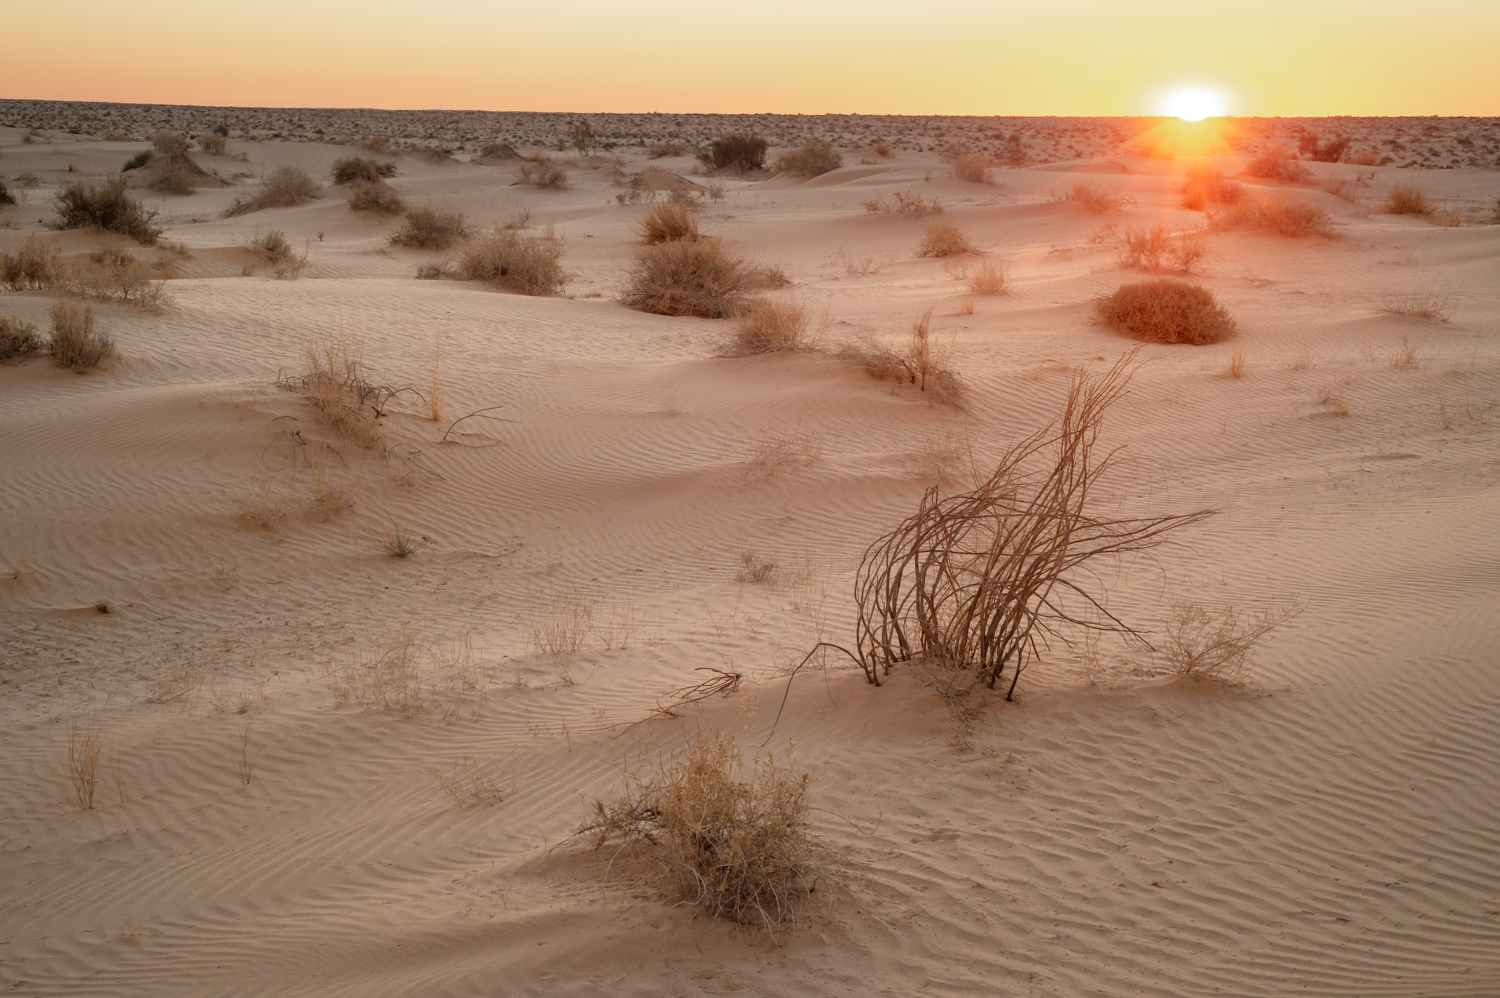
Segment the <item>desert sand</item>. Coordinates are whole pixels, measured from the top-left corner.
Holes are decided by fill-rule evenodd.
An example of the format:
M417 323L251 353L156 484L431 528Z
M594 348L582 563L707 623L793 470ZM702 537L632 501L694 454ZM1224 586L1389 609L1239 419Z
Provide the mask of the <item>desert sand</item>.
M999 132L1079 129L981 184L960 180L924 118L829 128L845 165L820 177L704 175L691 155L646 159L645 142L702 142L722 121L638 122L616 146L570 165L566 190L517 186L515 162L472 160L481 138L559 154L542 115L500 129L411 111L402 129L372 112L246 113L221 156L194 155L227 185L169 197L138 189L173 248L143 249L121 235L47 229L57 189L114 175L156 127L205 128L189 115L119 118L132 140L105 141L91 106L0 104L0 173L20 202L0 215L0 251L36 238L71 255L111 247L171 263L161 310L95 303L118 355L83 376L36 358L0 368L0 991L20 995L1493 995L1500 992L1500 234L1494 120L1371 119L1357 146L1432 127L1434 170L1308 162L1309 182L1240 181L1326 210L1334 238L1214 231L1194 275L1238 321L1234 337L1210 346L1143 344L1090 320L1093 299L1130 279L1105 226L1203 227L1179 191L1193 158L1153 159L1128 151L1143 126L1061 119L996 125ZM851 641L853 573L866 546L916 508L928 486L959 490L1014 440L1052 419L1075 372L1105 368L1140 345L1130 393L1106 421L1106 444L1125 448L1104 503L1133 512L1220 511L1103 575L1112 612L1157 636L1175 599L1252 612L1296 601L1306 609L1263 638L1243 683L1142 674L1139 651L1055 646L1023 675L1015 702L990 700L964 728L914 665L875 688L844 661L786 676L817 640ZM617 793L625 774L679 749L701 723L735 734L746 756L791 750L806 773L826 881L778 941L663 900L646 866L607 862L575 833L592 797ZM619 204L622 179L651 165L723 198L697 200L700 226L754 265L781 267L791 285L765 293L827 315L820 351L722 357L729 321L644 314L619 303L648 204ZM563 240L566 292L537 298L414 273L453 254L389 245L399 220L350 211L328 167L359 149L329 140L378 132L392 138L393 185L411 205L460 212L481 231L524 211ZM412 395L396 396L382 421L396 458L345 441L278 380L301 373L309 337L358 339L371 381L430 392L436 361L445 417ZM843 341L899 342L925 311L966 390L957 407L875 379L836 356ZM406 711L339 702L339 677L405 640L433 651L419 702ZM943 260L915 256L924 221L861 206L900 191L935 197L981 252ZM311 203L224 218L262 175L290 164L325 186ZM104 743L94 807L81 809L69 789L68 731L93 728ZM709 667L745 675L739 691L660 718L651 709ZM244 246L275 230L308 258L298 278L278 279ZM1396 184L1415 184L1463 225L1378 211ZM0 293L0 311L46 329L56 290ZM971 295L963 274L986 260L1006 265L1008 294ZM466 767L486 777L484 800L460 807L440 782ZM1131 199L1104 215L1063 197L1082 180ZM1412 293L1443 301L1447 322L1390 312ZM823 132L809 117L773 138L772 155ZM419 542L410 558L388 557L381 542L398 525ZM737 581L746 551L778 566L764 581ZM452 156L419 155L399 136L426 132ZM1213 162L1237 177L1251 150L1229 148ZM331 479L352 506L314 510ZM1487 162L1444 163L1461 137Z

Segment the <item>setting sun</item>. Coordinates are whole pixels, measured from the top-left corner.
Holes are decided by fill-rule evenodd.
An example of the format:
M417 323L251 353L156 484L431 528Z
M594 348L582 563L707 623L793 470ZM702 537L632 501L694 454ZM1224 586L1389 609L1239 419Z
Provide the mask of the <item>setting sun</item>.
M1182 86L1166 92L1160 101L1160 112L1164 115L1192 122L1225 115L1228 111L1225 95L1216 89L1198 86Z

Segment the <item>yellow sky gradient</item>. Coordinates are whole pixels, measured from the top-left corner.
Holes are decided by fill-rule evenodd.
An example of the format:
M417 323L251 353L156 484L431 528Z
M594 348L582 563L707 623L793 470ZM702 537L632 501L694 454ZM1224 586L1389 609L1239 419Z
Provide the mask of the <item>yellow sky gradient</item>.
M1221 4L1175 2L1107 3L1085 0L1023 4L946 0L920 5L881 0L860 4L771 0L746 6L660 0L631 4L585 0L525 4L440 0L422 4L260 1L230 5L181 0L128 5L81 0L63 5L15 4L5 17L8 38L0 46L0 97L243 106L434 108L503 110L1066 115L1158 114L1160 92L1181 84L1219 88L1236 115L1500 115L1500 62L1493 49L1500 32L1500 3L1468 1Z

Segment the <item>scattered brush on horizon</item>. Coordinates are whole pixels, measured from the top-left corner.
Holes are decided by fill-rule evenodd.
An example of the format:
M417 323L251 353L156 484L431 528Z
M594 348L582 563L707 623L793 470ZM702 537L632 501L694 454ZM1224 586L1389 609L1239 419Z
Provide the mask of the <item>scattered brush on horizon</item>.
M545 155L539 153L527 159L520 167L518 173L518 181L523 184L548 189L563 189L567 187L568 175L565 169Z
M1393 188L1381 209L1383 214L1431 216L1436 208L1421 190L1413 184L1403 184Z
M1244 229L1269 232L1292 238L1317 235L1332 238L1337 232L1327 212L1313 203L1284 197L1259 196L1249 197L1210 216L1209 222L1211 229L1220 230Z
M319 196L319 187L306 172L294 167L281 167L263 180L258 192L246 201L236 198L225 217L233 217L268 209L282 207L292 207L307 203Z
M1248 176L1264 179L1280 180L1293 183L1304 181L1311 176L1310 172L1296 160L1289 148L1283 145L1272 145L1248 163L1244 172Z
M1160 278L1121 285L1115 292L1096 301L1094 308L1095 319L1101 324L1122 328L1142 339L1157 343L1202 345L1221 341L1234 333L1236 322L1217 302L1211 291L1198 285L1170 278Z
M566 284L566 275L559 263L565 248L550 226L544 232L528 234L517 230L497 227L488 234L473 238L462 250L455 270L459 279L482 281L502 290L528 295L546 295L560 293Z
M612 801L596 799L577 833L592 838L597 850L618 839L606 876L620 852L649 853L660 874L662 891L669 900L698 907L710 916L759 927L771 938L796 919L797 908L809 898L821 876L813 857L807 794L809 778L789 760L778 766L773 756L754 760L747 767L732 738L702 725L686 748L649 771L629 774L622 796ZM747 780L736 779L739 771L747 771Z
M1217 167L1206 164L1199 164L1190 168L1187 172L1183 187L1183 205L1191 210L1206 211L1212 206L1237 204L1245 197L1246 191L1243 185L1226 178Z
M731 318L750 305L751 292L757 285L756 275L744 262L725 253L719 239L701 236L694 240L681 239L641 247L622 299L627 306L642 311L671 316L699 316L709 318Z
M859 367L875 379L913 386L920 393L938 402L962 408L964 386L956 371L951 368L947 350L933 344L931 336L931 309L914 321L907 343L900 349L878 343L846 344L837 352L840 359Z
M1055 640L1070 641L1067 631L1112 632L1145 644L1138 632L1105 610L1098 561L1156 547L1170 531L1203 520L1214 511L1138 518L1095 514L1091 497L1098 494L1100 480L1115 467L1117 452L1099 453L1099 437L1106 412L1125 394L1135 353L1131 351L1102 375L1074 374L1060 415L1041 429L1005 449L994 472L970 491L943 496L935 486L927 491L917 512L868 547L855 575L856 653L868 682L879 686L895 665L909 661L927 666L941 695L956 703L981 689L997 690L1008 676L1005 699L1012 700L1021 675ZM1091 610L1103 616L1086 624L1081 617Z
M651 245L680 240L698 240L697 213L686 204L673 202L654 207L643 217L639 231L642 243Z
M944 221L932 221L925 224L922 238L915 251L917 256L939 258L975 253L977 249L971 244L965 234L954 224Z
M52 305L49 349L57 366L83 373L96 367L115 352L113 341L107 332L98 328L92 307L62 302Z
M843 165L843 159L827 141L815 140L801 148L784 154L777 159L774 165L775 172L786 172L802 176L813 177L833 171Z
M388 238L392 245L428 249L446 249L469 235L462 213L440 212L430 207L412 208L406 212L404 225Z
M1077 203L1093 214L1106 214L1135 203L1133 198L1117 191L1104 188L1090 182L1078 182L1073 185L1061 200Z
M974 183L993 185L995 181L992 172L995 162L990 156L978 153L960 153L954 159L954 174L959 179Z
M707 148L698 154L703 165L711 170L726 170L740 174L754 170L764 170L769 144L766 139L753 133L731 133L713 139Z
M118 233L134 239L143 245L155 245L162 230L151 224L158 213L144 209L140 202L126 193L126 183L123 177L116 177L96 186L78 183L67 186L56 194L56 230L91 229Z
M829 323L827 317L815 328L809 310L799 302L760 300L751 305L737 317L734 328L724 345L723 354L730 356L743 356L782 352L793 352L814 349L819 336Z

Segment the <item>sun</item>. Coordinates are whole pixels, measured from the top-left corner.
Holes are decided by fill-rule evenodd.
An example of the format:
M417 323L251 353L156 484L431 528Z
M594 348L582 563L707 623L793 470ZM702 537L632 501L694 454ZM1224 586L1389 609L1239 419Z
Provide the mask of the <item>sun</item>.
M1175 117L1185 121L1194 122L1210 117L1219 117L1227 114L1227 101L1223 93L1213 88L1200 86L1180 86L1167 91L1161 98L1159 109L1164 116Z

